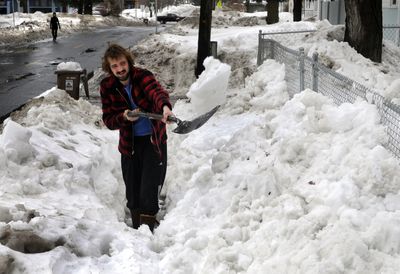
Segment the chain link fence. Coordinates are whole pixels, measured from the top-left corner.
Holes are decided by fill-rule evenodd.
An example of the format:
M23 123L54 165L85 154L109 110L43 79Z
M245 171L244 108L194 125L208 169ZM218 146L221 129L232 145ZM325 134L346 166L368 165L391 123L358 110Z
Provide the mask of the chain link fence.
M383 39L386 40L393 42L396 46L400 46L400 26L390 25L385 25L387 26L383 26Z
M276 41L267 37L273 35L272 33L263 33L259 31L259 39L257 65L261 65L266 59L273 59L280 63L285 64L285 80L287 81L288 91L291 96L307 88L311 89L333 99L334 103L338 105L346 102L353 103L360 98L376 105L381 118L382 125L385 125L388 138L385 147L400 160L400 106L394 104L380 95L370 88L366 87L355 81L332 70L318 62L318 54L314 53L312 58L306 57L302 48L297 51L287 48ZM300 32L312 32L312 30Z

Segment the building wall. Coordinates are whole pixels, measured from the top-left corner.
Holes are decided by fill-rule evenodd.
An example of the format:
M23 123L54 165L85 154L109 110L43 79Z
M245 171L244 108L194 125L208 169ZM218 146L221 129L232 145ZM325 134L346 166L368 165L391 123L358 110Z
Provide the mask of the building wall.
M17 0L14 0L14 8L15 12L19 12L32 13L39 11L44 13L55 12L53 11L60 12L64 12L67 10L66 9L62 7L58 0L35 0L19 1L20 6L18 8L18 4ZM5 14L12 13L13 11L11 1L4 0L0 0L0 14Z
M319 0L321 7L319 17L321 19L327 19L333 24L344 24L345 18L344 0L340 0L326 1ZM382 0L382 7L383 25L395 25L400 24L399 9L398 10L400 0Z
M399 23L398 18L399 17L398 10L397 8L383 8L382 12L383 14L383 25L395 25Z
M396 8L398 4L399 0L382 0L382 7L385 8Z
M9 7L6 1L7 0L0 0L0 14L5 14L9 13Z
M383 16L383 25L397 25L400 23L399 12L399 5L400 0L382 0L382 4L383 10L382 8Z

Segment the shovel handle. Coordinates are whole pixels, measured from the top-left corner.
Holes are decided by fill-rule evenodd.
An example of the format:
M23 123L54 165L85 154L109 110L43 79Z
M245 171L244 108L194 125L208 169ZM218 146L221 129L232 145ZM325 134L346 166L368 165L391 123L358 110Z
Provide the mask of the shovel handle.
M128 116L133 117L143 117L156 120L161 120L163 119L163 115L161 114L150 113L144 112L136 112L130 111L129 113L128 111ZM177 118L173 116L168 116L167 121L174 122L178 124L180 123L180 120Z

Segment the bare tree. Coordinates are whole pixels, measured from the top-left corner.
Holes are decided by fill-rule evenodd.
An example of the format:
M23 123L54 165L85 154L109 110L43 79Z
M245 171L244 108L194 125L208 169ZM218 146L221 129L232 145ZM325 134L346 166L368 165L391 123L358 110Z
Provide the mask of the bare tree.
M345 36L344 41L348 42L350 46L351 46L359 53L375 62L381 62L382 52L382 0L346 0L345 3L346 18L345 27Z
M123 7L121 7L121 1L119 0L105 0L106 5L110 8L110 14L114 16L119 16L120 12L122 11Z
M93 0L85 0L84 5L84 14L92 14L93 8Z
M279 1L277 0L268 0L266 8L267 10L267 15L268 13L266 20L267 20L267 24L271 24L278 23L279 21Z

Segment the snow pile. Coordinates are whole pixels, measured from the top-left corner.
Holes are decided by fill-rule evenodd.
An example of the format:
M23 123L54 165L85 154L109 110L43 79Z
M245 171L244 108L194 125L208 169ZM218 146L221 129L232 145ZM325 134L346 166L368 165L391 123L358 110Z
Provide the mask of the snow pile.
M167 13L171 13L176 14L179 16L184 16L182 17L190 16L194 13L199 13L200 7L189 4L182 4L184 5L174 6L170 6L164 7L160 13L157 13L157 15L166 15Z
M52 38L49 26L52 13L36 12L32 14L22 13L15 13L15 28L14 25L14 21L12 18L12 14L4 15L0 15L0 46L7 46L11 47L20 46L27 43L31 43L35 41ZM58 31L58 35L61 36L79 31L87 31L93 28L96 28L108 26L130 26L135 25L139 26L144 24L141 19L108 16L108 17L85 15L60 13L56 13L62 29Z
M63 71L61 70L70 71L81 71L82 69L81 65L79 63L75 62L61 62L61 63L57 65L57 71Z
M192 84L186 96L190 98L194 108L194 111L199 114L204 113L210 110L216 106L224 104L226 100L226 95L230 73L230 66L222 63L212 57L209 57L204 60L204 64L205 70L201 74L196 82Z
M400 266L397 257L400 252L396 228L399 221L398 207L393 208L394 202L400 200L399 187L396 178L399 174L398 161L381 146L385 141L384 127L379 123L379 116L375 107L365 102L359 102L338 107L328 98L308 90L297 95L289 102L284 79L284 66L268 60L248 81L249 88L229 94L227 104L202 127L188 136L171 136L170 147L175 153L170 156L170 173L166 191L170 210L156 232L157 245L163 248L161 264L166 273L174 272L178 264L181 271L191 273L221 273L228 269L232 272L259 273L265 272L284 273L318 273L322 268L332 272L353 272L373 273L378 269L386 269L390 273ZM186 102L177 102L175 109L181 112L188 107ZM265 71L278 77L265 77ZM260 107L261 102L270 107ZM384 225L381 218L388 218Z
M395 79L394 81L390 83L389 87L385 90L384 91L382 95L389 100L398 105L400 105L400 97L399 93L400 87L400 79Z
M376 107L363 101L337 106L330 99L310 90L305 90L289 98L284 65L269 59L259 67L245 69L248 63L254 65L258 30L254 27L229 27L216 30L213 34L219 44L219 61L208 58L204 79L184 82L198 87L199 91L226 86L227 77L233 87L225 89L223 106L203 126L187 135L174 134L168 125L168 172L162 195L165 199L164 218L153 236L144 225L135 231L129 227L129 214L125 214L124 185L120 169L120 156L117 150L118 132L106 129L101 122L101 109L82 99L75 101L63 91L55 88L32 101L16 115L6 121L0 140L0 272L17 273L295 273L397 273L400 268L400 207L399 162L384 147L387 137ZM158 57L149 56L147 63L170 75L176 73L175 61L182 65L180 76L192 80L194 32L179 26L176 33L159 34L143 42L148 49L157 53ZM350 50L347 44L328 40L326 32L317 32L297 40L293 37L287 39L288 44L303 45L326 50L326 57L345 71L351 66L353 70L348 76L368 80L377 69L389 68L393 77L398 69L390 62L375 66ZM193 103L180 99L174 106L174 113L182 117L193 116ZM207 101L201 102L199 93L192 98L201 105L220 100L221 93L207 93ZM375 77L375 85L382 87L388 78ZM398 60L400 52L392 49L392 58ZM208 82L209 78L226 80Z
M343 27L331 25L328 21L306 22L292 22L282 15L279 23L271 25L264 25L246 27L240 26L233 26L224 22L221 28L212 28L211 40L217 42L218 46L217 58L222 62L231 66L231 76L229 84L230 88L245 85L245 78L255 72L258 46L258 34L260 30L264 33L271 33L279 31L308 30L316 30L312 33L268 35L268 37L277 40L285 46L298 51L300 47L304 48L307 56L312 57L313 53L318 53L320 62L335 71L360 83L382 95L388 94L393 102L399 102L400 93L392 92L392 85L400 76L400 70L397 64L400 62L400 49L389 43L385 43L383 48L382 63L375 63L359 54L345 42L343 42L344 32ZM137 54L137 63L145 66L154 71L164 85L169 87L170 91L179 95L186 94L190 86L194 81L194 71L196 64L198 33L197 29L185 24L179 24L174 28L160 34L158 38L150 37L141 45L136 46L133 51ZM220 12L220 17L224 17L225 12Z
M117 149L118 132L106 129L100 121L101 111L83 100L74 101L63 91L54 88L28 108L25 116L16 121L7 120L0 148L1 183L0 232L1 236L0 255L7 265L26 272L81 273L91 271L102 273L172 273L176 272L197 273L233 272L258 273L264 272L287 273L291 272L316 273L323 269L333 272L393 273L400 267L398 257L400 253L397 234L400 194L398 161L384 148L385 134L375 107L365 102L336 106L328 98L307 89L289 100L285 78L285 67L269 59L246 79L246 87L226 90L226 102L206 124L187 135L169 134L169 166L163 193L166 206L164 218L153 236L145 226L132 231L124 212L124 188ZM47 252L36 254L42 258L32 265L30 253L25 255L33 240L26 240L26 251L22 250L11 240L16 234L21 241L30 235L36 242L36 248L47 243ZM185 117L192 113L191 103L177 101L174 110ZM22 144L29 146L30 155L5 152ZM227 71L213 69L221 64L209 59L216 78L226 77ZM211 102L220 95L214 93L208 96Z
M30 146L29 140L32 136L32 132L28 129L27 129L12 121L9 121L4 129L3 133L0 140L0 146L4 151L7 158L14 162L20 164L32 155L33 150L31 144Z

